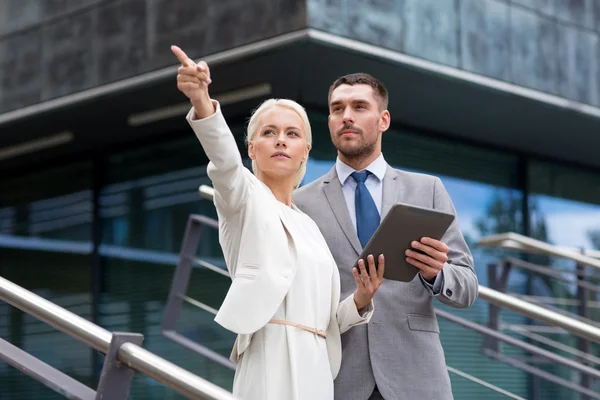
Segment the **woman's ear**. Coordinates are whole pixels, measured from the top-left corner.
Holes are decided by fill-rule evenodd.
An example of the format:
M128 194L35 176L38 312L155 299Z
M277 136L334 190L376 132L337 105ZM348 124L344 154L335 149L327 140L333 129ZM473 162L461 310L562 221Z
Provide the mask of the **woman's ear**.
M255 160L254 150L254 146L252 142L248 142L248 154L250 158L250 159Z
M311 149L311 145L307 145L305 149L304 156L302 162L304 164L306 163Z

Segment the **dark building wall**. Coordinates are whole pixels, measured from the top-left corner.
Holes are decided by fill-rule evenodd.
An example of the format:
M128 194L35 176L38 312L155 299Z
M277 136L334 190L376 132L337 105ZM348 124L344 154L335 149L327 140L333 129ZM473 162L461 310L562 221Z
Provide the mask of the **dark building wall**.
M169 44L178 44L197 57L303 28L310 27L381 46L432 61L594 105L600 104L600 2L594 0L261 0L43 0L5 0L0 3L0 113L173 64Z
M150 71L177 63L169 49L170 44L178 44L189 52L190 56L196 57L224 50L303 28L306 24L305 2L292 0L88 0L5 0L0 3L0 112L4 112Z
M594 0L339 0L308 0L308 19L311 27L394 50L435 62L594 105L600 104L600 1Z

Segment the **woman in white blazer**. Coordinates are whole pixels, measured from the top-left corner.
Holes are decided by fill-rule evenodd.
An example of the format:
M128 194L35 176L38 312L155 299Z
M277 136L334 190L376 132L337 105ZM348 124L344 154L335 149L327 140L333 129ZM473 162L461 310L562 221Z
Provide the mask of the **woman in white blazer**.
M215 320L225 328L238 334L231 356L237 366L234 381L234 395L247 400L308 400L333 400L333 380L339 371L341 359L341 334L353 326L368 322L373 312L372 297L382 282L384 261L381 255L378 261L381 268L375 269L373 258L369 257L367 267L361 259L358 270L353 271L357 286L356 293L340 302L339 271L322 235L314 222L292 203L292 191L302 181L311 143L311 130L306 113L301 106L290 100L267 100L252 115L248 128L248 153L253 162L254 175L244 167L234 139L221 113L219 104L209 97L210 72L205 62L195 63L178 47L173 46L172 51L182 63L177 75L178 87L191 101L192 107L187 118L209 159L208 173L215 190L214 202L218 213L220 242L233 281Z

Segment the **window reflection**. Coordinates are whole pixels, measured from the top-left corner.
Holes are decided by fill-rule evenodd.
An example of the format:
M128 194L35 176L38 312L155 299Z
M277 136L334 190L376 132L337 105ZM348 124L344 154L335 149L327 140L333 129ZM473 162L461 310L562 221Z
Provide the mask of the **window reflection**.
M231 371L216 367L211 361L162 336L160 328L188 218L192 213L217 218L213 202L201 198L198 189L200 185L211 184L206 172L207 159L197 139L190 133L182 138L165 143L160 143L109 156L106 171L106 184L101 188L99 201L102 226L102 240L99 251L103 261L106 282L100 304L101 324L113 330L139 332L145 336L144 347L181 366L222 386L230 389L233 375ZM190 339L224 355L229 355L235 336L214 322L214 315L185 303L178 320L177 331ZM198 266L194 268L188 287L187 295L214 308L219 308L230 284L230 279ZM210 227L202 231L197 253L198 257L215 265L226 268L218 241L218 232ZM133 398L162 399L173 396L172 390L150 382L147 377L137 376L131 391ZM240 131L235 125L234 132Z
M540 239L555 245L567 247L581 251L600 248L600 174L582 170L552 164L545 162L532 162L529 174L531 200L538 204L541 217L539 221L545 228ZM576 291L576 286L554 281L550 284L537 284L536 289L536 294L554 295L555 297L574 296ZM572 277L575 270L575 262L557 258L546 258L544 263L555 269L564 271Z
M546 237L549 242L562 246L578 249L600 249L600 205L593 204L541 195L535 195L531 197L539 204L540 211L545 217L545 223L547 231Z
M540 210L545 216L544 224L547 226L546 239L553 244L581 249L600 249L600 173L544 162L533 161L529 170L529 191L531 195L531 199L539 204Z
M91 284L92 214L91 163L80 163L65 167L53 168L12 179L3 179L0 183L0 275L5 278L87 319L91 319L92 305ZM88 347L65 334L5 303L0 303L1 337L89 386L93 384L91 352ZM58 399L62 397L12 367L3 367L0 371L0 393L9 393L12 398L33 398Z
M600 174L589 171L543 162L533 161L529 171L529 183L530 199L538 204L541 218L537 221L545 227L538 238L555 245L568 247L580 251L600 248ZM577 285L556 279L539 277L535 281L528 300L572 316L583 314ZM565 279L575 280L576 263L565 259L544 257L538 263L561 273ZM598 308L598 293L590 290L580 293L585 296L587 319L600 322L600 308ZM565 335L559 330L539 333L549 339L575 347L577 344L571 336ZM567 395L564 388L553 385L541 385L541 397L561 397ZM600 280L597 272L588 267L584 270L586 283L600 287ZM543 369L568 378L568 370L554 366L548 366ZM600 347L592 343L587 352L596 356L600 355Z

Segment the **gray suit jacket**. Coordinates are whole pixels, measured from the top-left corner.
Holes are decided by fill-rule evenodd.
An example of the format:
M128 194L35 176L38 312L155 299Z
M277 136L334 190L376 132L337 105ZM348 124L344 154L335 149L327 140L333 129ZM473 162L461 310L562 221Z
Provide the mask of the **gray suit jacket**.
M471 306L478 296L478 282L474 272L472 257L456 219L442 239L449 247L449 262L443 268L444 280L440 292L436 296L417 276L409 283L385 280L375 296L375 311L369 324L352 328L342 335L342 366L335 383L335 400L367 400L376 386L386 400L396 400L452 399L451 385L439 336L439 329L433 306L434 297L451 306L462 308ZM352 224L335 167L328 174L295 191L294 203L315 221L326 239L340 271L342 298L349 296L356 288L351 269L362 249L356 232ZM383 182L382 220L393 204L400 202L455 213L455 208L439 177L396 170L388 166Z

